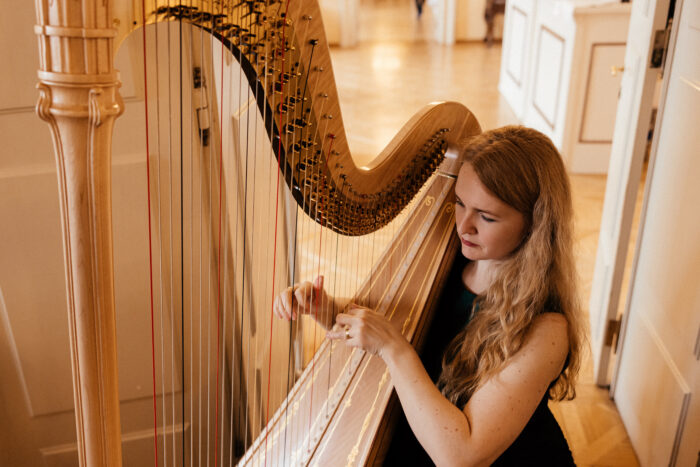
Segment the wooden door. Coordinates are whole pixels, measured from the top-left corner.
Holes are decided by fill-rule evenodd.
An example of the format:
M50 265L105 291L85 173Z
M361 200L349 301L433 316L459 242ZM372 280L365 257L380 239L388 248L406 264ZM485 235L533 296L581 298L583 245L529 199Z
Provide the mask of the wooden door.
M589 305L595 380L598 385L609 384L608 369L612 351L612 336L617 322L618 306L635 204L641 176L648 131L650 126L654 88L660 71L661 60L652 47L654 40L662 35L665 28L669 4L668 0L633 1L624 64L624 71L618 104L599 239L595 269Z
M620 354L611 390L641 465L693 466L700 460L700 299L698 284L700 272L700 217L697 213L700 188L696 178L700 172L700 133L698 129L700 112L700 3L692 0L678 0L673 21L674 25L664 75L664 81L649 169L636 256L631 279L631 292L623 326Z

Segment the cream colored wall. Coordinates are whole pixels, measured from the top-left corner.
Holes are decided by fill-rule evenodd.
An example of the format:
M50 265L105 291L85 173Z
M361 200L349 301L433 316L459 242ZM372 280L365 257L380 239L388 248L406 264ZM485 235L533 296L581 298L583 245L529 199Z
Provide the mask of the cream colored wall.
M455 26L455 31L456 41L479 41L483 40L486 34L486 24L484 18L484 13L486 0L458 0L456 5ZM503 14L498 14L494 21L494 39L498 40L502 38L503 30Z
M319 0L327 40L330 45L339 45L343 47L351 47L356 45L358 41L359 0Z

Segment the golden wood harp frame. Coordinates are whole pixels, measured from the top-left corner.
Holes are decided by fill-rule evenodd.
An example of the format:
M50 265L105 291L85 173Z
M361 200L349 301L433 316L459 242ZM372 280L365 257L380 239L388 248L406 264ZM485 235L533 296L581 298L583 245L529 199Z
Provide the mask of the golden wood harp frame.
M480 131L477 121L464 106L454 103L429 104L412 118L369 167L357 167L350 156L319 7L316 1L195 1L176 4L161 0L114 2L107 0L36 0L40 61L38 115L50 124L56 153L65 254L78 452L81 465L122 465L119 400L117 379L111 209L111 146L114 121L124 110L114 58L117 45L135 31L176 23L210 34L220 49L236 59L256 97L252 104L262 116L271 152L283 180L300 209L322 227L343 237L364 235L376 231L397 217L420 190L422 194L367 279L354 291L354 299L385 313L418 346L457 245L454 236L451 194L457 161L447 152L450 144ZM288 392L271 406L258 406L256 417L265 417L260 429L242 428L251 441L243 454L222 441L216 450L242 465L352 465L372 463L381 458L388 434L388 411L392 387L382 360L325 340ZM222 135L228 126L216 117L212 129ZM222 181L207 189L236 193ZM208 177L221 176L226 167L212 165ZM233 438L239 428L222 429L220 435ZM210 234L220 245L221 230ZM292 436L290 426L302 427ZM210 218L219 205L212 203ZM245 398L246 390L235 394Z

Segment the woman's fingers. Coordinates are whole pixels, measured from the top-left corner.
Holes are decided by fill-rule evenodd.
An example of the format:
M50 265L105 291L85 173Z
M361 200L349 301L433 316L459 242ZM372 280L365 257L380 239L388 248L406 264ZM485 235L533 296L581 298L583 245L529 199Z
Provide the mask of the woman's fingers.
M345 313L339 313L336 317L336 323L342 326L351 325L354 323L354 318L352 315Z
M346 311L337 315L335 328L327 334L329 338L345 340L346 345L353 347L358 347L373 354L381 354L383 348L399 339L403 339L401 333L383 316L370 309L353 304L348 307Z
M299 312L306 314L323 311L314 307L328 306L325 302L326 296L323 288L324 276L318 275L313 282L307 281L288 287L277 296L273 303L273 312L278 318L290 320L296 319Z
M362 326L358 324L353 316L343 313L341 313L336 316L336 325L331 330L327 332L327 336L331 339L349 339L355 336L349 335L349 331L353 326L357 328L361 328Z
M313 288L314 296L317 297L322 297L323 292L324 276L320 275L315 278L315 279L313 283Z
M296 319L296 314L294 310L293 297L294 288L289 286L280 296L281 302L284 312L286 319Z
M346 310L346 314L358 317L364 317L371 313L376 315L376 312L356 304L351 303Z
M295 287L294 293L294 297L298 305L306 312L310 311L311 305L311 301L313 293L312 290L312 284L307 281L302 283Z
M335 327L334 329L327 332L326 336L331 339L346 339L348 338L346 334L347 329L342 327Z
M273 311L276 316L281 319L291 319L294 315L292 308L292 289L293 288L289 287L276 297L273 304Z

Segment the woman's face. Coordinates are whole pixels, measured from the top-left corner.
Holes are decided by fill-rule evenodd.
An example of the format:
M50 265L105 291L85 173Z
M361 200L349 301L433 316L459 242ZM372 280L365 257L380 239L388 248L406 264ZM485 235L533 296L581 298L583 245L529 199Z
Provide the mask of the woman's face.
M492 194L481 182L472 167L470 163L464 163L460 170L455 187L455 206L456 228L461 241L461 250L463 255L470 260L499 260L505 258L519 246L524 235L526 221L524 215Z

